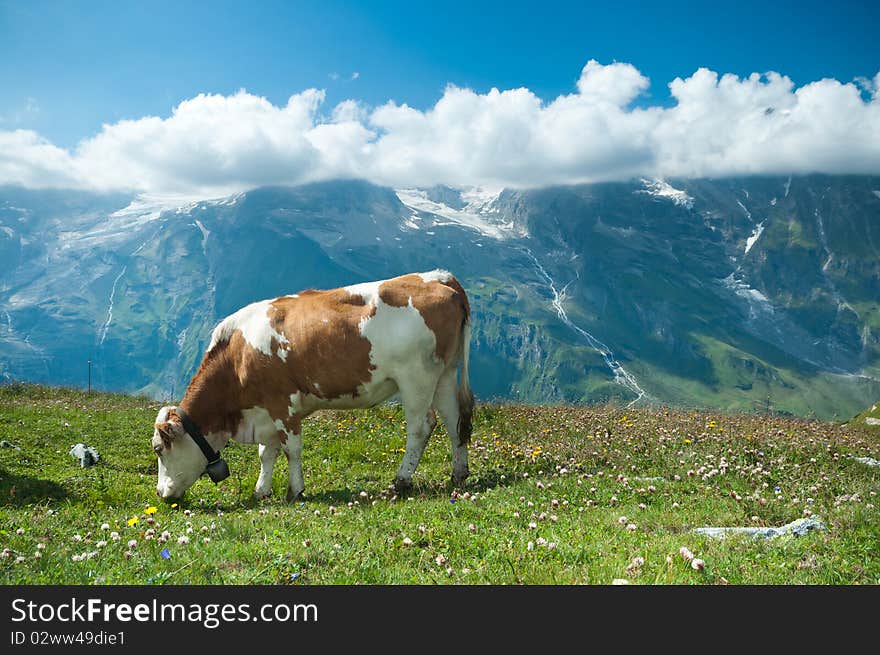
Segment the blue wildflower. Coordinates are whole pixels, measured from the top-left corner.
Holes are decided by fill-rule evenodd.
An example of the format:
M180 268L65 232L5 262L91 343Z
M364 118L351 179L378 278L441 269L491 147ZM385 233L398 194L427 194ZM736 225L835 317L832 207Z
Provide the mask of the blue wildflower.
M170 554L169 550L165 547L160 553L161 556L166 559L170 559Z

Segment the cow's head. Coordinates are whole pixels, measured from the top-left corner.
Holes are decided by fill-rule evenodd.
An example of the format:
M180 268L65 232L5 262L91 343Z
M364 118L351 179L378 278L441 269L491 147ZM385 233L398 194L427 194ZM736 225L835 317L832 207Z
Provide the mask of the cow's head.
M167 406L160 409L156 419L154 433L151 444L158 457L158 475L157 494L164 499L179 499L187 489L205 472L207 459L195 441L187 435L176 407Z

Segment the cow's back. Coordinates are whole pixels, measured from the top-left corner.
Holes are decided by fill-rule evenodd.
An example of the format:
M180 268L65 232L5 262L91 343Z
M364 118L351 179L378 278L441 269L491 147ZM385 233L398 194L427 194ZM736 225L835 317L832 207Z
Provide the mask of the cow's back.
M386 381L399 377L403 371L417 365L448 366L458 358L462 325L470 315L465 291L452 275L444 271L433 271L324 291L310 290L248 305L225 319L215 328L206 358L215 349L227 351L246 397L265 404L272 396L273 416L279 407L318 406L324 401L361 399L365 405L380 401L395 390Z

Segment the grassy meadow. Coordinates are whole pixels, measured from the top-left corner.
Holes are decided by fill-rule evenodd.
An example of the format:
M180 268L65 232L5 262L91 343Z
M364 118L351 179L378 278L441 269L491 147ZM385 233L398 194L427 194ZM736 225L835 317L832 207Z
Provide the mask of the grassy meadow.
M232 444L223 451L233 474L218 486L202 477L178 504L166 504L155 497L156 461L149 444L158 403L141 398L23 385L0 386L0 438L20 448L0 447L0 584L602 584L624 581L634 584L880 584L880 469L855 460L855 456L880 459L880 427L841 425L779 417L613 407L478 405L471 449L471 476L463 489L451 488L448 437L440 424L430 440L410 494L399 498L389 489L406 443L402 410L393 404L356 412L328 412L315 415L304 425L305 502L285 504L286 460L277 462L271 498L257 501L250 498L259 470L256 448ZM743 536L714 539L691 531L700 526L779 526L806 516L820 517L828 530L768 540ZM101 461L84 469L67 452L78 441L97 448Z

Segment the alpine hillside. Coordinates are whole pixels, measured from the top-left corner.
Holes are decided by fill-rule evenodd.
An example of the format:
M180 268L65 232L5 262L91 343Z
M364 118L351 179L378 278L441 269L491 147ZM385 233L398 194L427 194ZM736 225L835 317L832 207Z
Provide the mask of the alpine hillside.
M90 359L93 387L146 394L162 399L179 398L197 366L217 321L247 303L309 288L328 288L440 267L452 271L468 290L473 310L471 379L478 398L541 403L612 401L624 405L663 404L846 419L880 399L880 176L818 176L647 180L524 190L428 188L389 189L350 179L295 187L268 187L213 200L0 187L0 378L84 387Z

